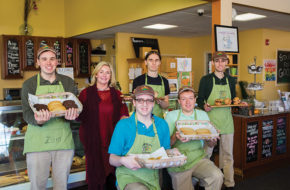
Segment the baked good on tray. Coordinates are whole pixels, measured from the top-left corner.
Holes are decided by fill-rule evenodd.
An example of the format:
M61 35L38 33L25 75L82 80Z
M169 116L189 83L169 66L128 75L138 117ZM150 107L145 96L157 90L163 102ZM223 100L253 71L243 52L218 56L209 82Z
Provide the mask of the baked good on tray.
M44 110L48 110L48 106L44 104L34 104L33 106L37 111Z
M210 130L205 128L199 128L201 129L197 129L195 130L198 135L207 134L211 134Z
M179 129L181 130L180 131L185 135L196 135L197 134L195 130L191 128L187 127L183 127Z
M77 104L72 100L65 100L63 103L63 105L66 109L73 108L78 108Z
M222 105L223 100L221 99L216 99L215 101L215 105L219 106Z
M48 107L49 111L61 111L66 110L66 109L60 101L50 101L52 102L48 103Z

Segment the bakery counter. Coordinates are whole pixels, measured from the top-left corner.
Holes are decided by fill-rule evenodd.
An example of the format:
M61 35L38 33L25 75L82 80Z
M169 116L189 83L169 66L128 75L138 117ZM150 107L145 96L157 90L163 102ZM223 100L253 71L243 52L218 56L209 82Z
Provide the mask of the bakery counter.
M1 106L0 107L0 189L5 190L30 189L30 184L29 179L27 173L26 158L23 154L24 140L25 133L27 128L27 123L23 120L22 113L22 107L19 102L9 101L0 101ZM79 138L79 134L78 130L80 125L78 122L72 122L71 125L72 132L75 145L75 154L71 171L68 181L70 187L75 187L79 185L83 185L85 182L85 163L84 150ZM52 188L52 181L50 177L46 188Z
M234 160L235 174L236 174L242 177L246 177L264 172L273 168L282 166L290 163L290 111L286 112L265 112L262 114L248 116L233 114L235 130L234 139Z

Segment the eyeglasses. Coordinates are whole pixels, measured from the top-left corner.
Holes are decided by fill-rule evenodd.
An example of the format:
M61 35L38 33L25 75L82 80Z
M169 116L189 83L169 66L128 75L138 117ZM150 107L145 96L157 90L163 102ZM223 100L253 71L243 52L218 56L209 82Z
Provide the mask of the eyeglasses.
M153 103L154 101L154 99L135 99L137 103L141 104L145 104L143 103L146 102L146 104Z

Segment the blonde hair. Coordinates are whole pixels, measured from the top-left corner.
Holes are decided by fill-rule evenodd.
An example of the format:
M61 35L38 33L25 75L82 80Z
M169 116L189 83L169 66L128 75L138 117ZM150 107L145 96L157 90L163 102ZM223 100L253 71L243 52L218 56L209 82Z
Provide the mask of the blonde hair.
M91 83L89 85L91 86L95 85L97 81L96 82L96 77L95 77L99 71L100 71L103 66L108 66L110 68L111 76L109 81L109 85L108 86L112 87L116 87L116 81L115 76L112 65L110 63L103 61L102 61L98 63L95 67L91 75Z

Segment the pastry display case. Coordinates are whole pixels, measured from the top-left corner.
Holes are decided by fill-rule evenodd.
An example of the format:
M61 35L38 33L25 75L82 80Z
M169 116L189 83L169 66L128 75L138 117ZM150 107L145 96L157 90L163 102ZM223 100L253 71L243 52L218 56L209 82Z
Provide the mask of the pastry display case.
M0 102L0 189L6 189L4 190L14 189L30 189L30 184L29 179L27 173L26 161L26 157L23 153L24 143L24 138L27 127L27 123L23 120L22 113L22 109L21 105L10 105L4 102ZM80 124L76 122L71 123L71 128L73 133L73 137L75 144L75 154L72 166L70 175L68 180L69 186L68 188L77 186L85 184L85 163L84 150L82 145L79 139L79 128ZM47 188L52 188L52 181L50 177L47 184Z

